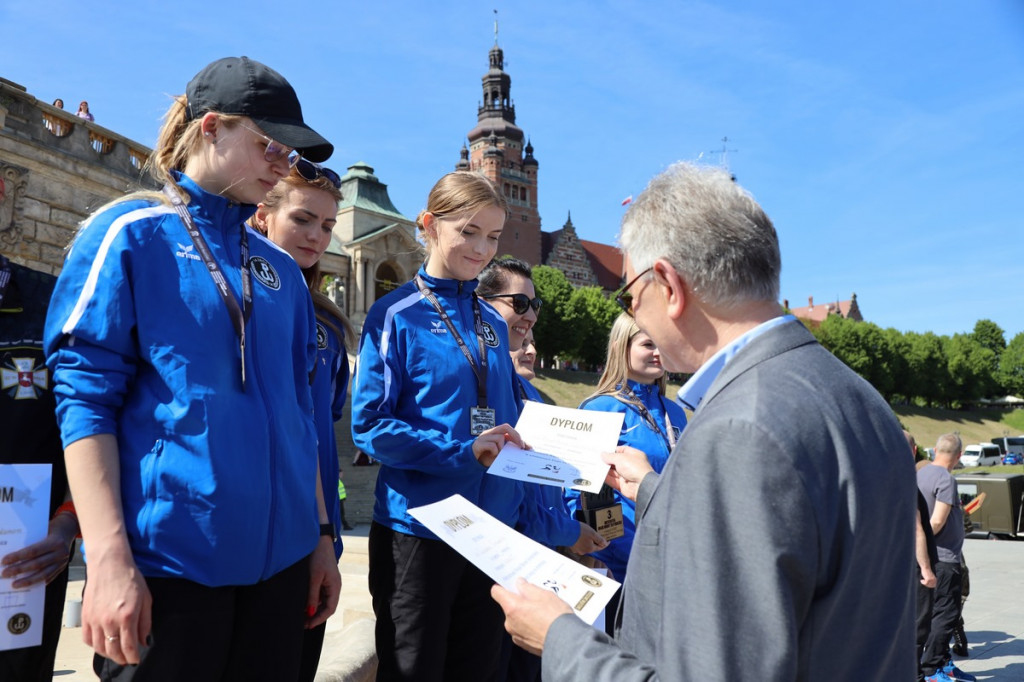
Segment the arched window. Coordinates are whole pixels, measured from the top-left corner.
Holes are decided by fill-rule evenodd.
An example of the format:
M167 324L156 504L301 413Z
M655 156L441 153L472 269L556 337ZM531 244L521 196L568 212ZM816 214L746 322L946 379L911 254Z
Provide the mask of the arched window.
M374 277L374 281L375 285L374 290L375 296L374 300L378 300L401 284L399 275L395 267L390 263L382 263L377 268Z

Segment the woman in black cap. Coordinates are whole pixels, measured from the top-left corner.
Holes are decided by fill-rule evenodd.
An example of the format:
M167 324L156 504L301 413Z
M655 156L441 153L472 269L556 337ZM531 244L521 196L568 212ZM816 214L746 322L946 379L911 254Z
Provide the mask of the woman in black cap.
M245 224L267 192L303 157L323 162L334 148L304 123L297 97L283 76L245 57L221 59L203 69L171 106L148 165L163 191L136 193L100 209L81 227L70 250L52 300L45 335L68 471L86 546L88 576L83 605L83 637L96 651L95 670L103 680L288 680L297 676L304 627L320 625L335 610L341 585L319 480L309 378L317 352L315 318L307 286L295 261Z

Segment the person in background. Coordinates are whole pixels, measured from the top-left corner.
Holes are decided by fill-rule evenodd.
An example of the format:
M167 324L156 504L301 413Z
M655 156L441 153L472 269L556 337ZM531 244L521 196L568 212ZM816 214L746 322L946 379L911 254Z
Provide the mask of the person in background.
M0 254L0 370L3 374L0 408L0 465L46 464L51 466L48 530L44 538L17 551L0 550L0 577L12 580L11 587L17 590L41 583L46 584L42 623L32 623L29 627L42 628L41 645L0 651L0 680L7 682L51 682L61 627L61 620L69 574L68 566L79 527L74 506L70 499L58 426L55 414L55 398L42 347L43 328L47 309L56 277L13 263Z
M477 277L495 253L507 216L507 203L499 190L486 178L470 171L445 174L434 186L416 222L427 248L427 260L412 280L390 292L372 306L363 325L352 403L352 434L355 447L380 462L369 542L369 583L376 620L375 633L379 680L503 680L499 657L503 635L501 610L487 595L493 581L410 515L408 510L459 494L506 524L515 525L524 497L523 487L513 480L483 492L485 470L508 439L522 447L522 440L509 424L517 420L520 405L503 318L476 294Z
M960 616L962 588L961 554L965 537L963 511L956 478L951 474L962 456L962 442L958 435L951 433L940 436L936 444L934 460L917 471L917 487L927 503L930 525L934 535L938 556L934 571L936 578L931 624L921 661L922 672L926 682L948 682L955 680L974 682L975 677L962 671L954 664L950 650L950 641Z
M77 116L90 122L94 121L94 117L89 109L89 105L87 101L82 101L79 106L77 113Z
M317 358L312 380L313 412L317 435L320 478L327 514L334 531L333 535L335 563L340 559L344 546L337 530L342 527L341 503L334 486L334 481L341 481L334 424L342 417L349 381L348 347L356 336L346 316L330 298L320 291L320 259L330 243L339 203L342 198L340 177L335 171L304 159L299 159L288 175L279 181L259 204L252 221L256 228L289 254L301 269L312 299L316 316ZM318 665L325 633L326 622L305 631L299 682L313 682Z
M343 472L339 467L338 479L339 514L343 530L352 530L355 528L347 522L345 512L345 501L347 498L347 493L343 478Z
M937 548L929 519L930 515L926 500L918 489L917 493L918 515L915 524L916 594L916 659L918 663L918 682L923 681L925 676L921 662L922 655L930 630L936 582L934 568L938 560ZM917 452L916 439L905 429L904 434L912 455L916 460ZM922 460L926 465L928 460Z
M645 453L654 471L660 473L664 468L686 422L685 412L678 404L665 398L666 378L659 351L650 337L639 329L631 317L622 312L615 320L610 331L604 372L594 393L581 403L580 409L622 413L624 417L618 444L633 447ZM610 541L607 547L596 552L594 556L606 564L615 579L623 583L636 530L636 508L634 502L606 486L602 493L611 498L610 502L622 507L623 535ZM584 497L591 494L570 490L566 494L567 507L574 513L580 510ZM606 631L612 635L620 591L606 607Z
M70 485L76 500L88 565L82 616L84 642L95 649L94 669L102 680L219 682L226 679L289 681L299 674L304 629L324 622L336 609L341 583L318 473L316 435L309 378L316 361L316 319L306 280L293 259L245 223L266 195L303 155L314 162L328 159L334 147L305 123L295 91L279 73L246 57L219 59L203 68L172 103L149 161L149 171L163 191L134 193L101 208L82 225L72 243L51 300L44 339L54 387Z
M53 101L52 106L53 106L59 109L64 109L64 103L62 99L58 98Z
M536 355L532 329L542 305L533 285L531 267L522 260L507 256L492 260L480 275L477 293L497 309L506 322L513 364L517 375L520 398L544 402L538 391L529 382L535 377L532 360ZM573 555L586 554L607 546L607 542L596 530L572 517L562 498L562 488L530 483L525 485L526 496L516 528L525 535L553 549L564 547ZM503 641L502 667L507 669L506 682L533 682L540 679L540 658L514 645L507 634Z

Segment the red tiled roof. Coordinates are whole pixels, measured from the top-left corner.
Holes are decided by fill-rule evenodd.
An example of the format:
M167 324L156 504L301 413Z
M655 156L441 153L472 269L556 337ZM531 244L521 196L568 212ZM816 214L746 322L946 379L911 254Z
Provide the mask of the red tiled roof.
M613 245L604 244L580 239L580 243L584 250L601 287L607 291L615 291L621 286L624 267L623 255L619 248Z
M813 304L813 299L808 302L812 305L796 308L790 308L790 313L801 319L821 324L830 314L837 314L844 318L862 321L855 294L851 300Z

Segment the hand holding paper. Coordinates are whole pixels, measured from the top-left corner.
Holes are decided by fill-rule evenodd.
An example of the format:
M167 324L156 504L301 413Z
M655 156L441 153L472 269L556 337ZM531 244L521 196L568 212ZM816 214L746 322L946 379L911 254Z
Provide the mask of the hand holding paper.
M601 459L601 452L613 450L616 446L624 417L623 413L605 413L552 406L527 400L515 430L522 439L529 442L533 449L527 451L513 442L506 444L488 470L489 474L530 482L594 492L598 492L603 484L609 467Z
M585 622L592 624L619 587L618 583L535 542L503 524L459 495L454 495L444 500L409 510L410 514L473 564L507 590L516 591L517 579L522 578L555 595Z

